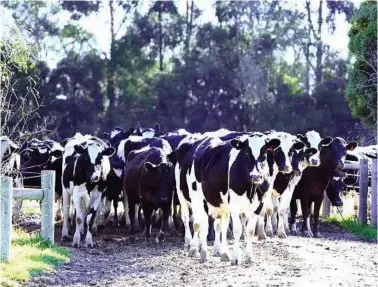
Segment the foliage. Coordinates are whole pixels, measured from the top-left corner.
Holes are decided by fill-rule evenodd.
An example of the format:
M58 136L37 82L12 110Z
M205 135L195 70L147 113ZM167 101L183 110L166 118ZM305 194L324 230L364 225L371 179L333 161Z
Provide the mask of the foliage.
M329 223L334 224L343 228L347 230L368 240L376 240L377 238L377 228L368 224L364 224L364 225L359 224L357 219L356 216L344 217L344 220L342 217L338 215L332 215L327 218L326 217L326 222Z
M377 121L377 1L367 1L362 3L360 8L356 12L352 19L352 25L349 34L350 39L349 44L349 48L354 60L349 71L349 82L347 90L347 97L353 116L360 118L370 127L375 130Z
M35 88L45 96L41 116L51 115L57 118L50 135L54 139L60 140L73 135L76 131L99 134L118 125L127 128L139 122L143 125L151 125L158 121L164 132L181 127L194 132L217 129L221 127L240 130L260 130L279 129L295 133L315 129L325 136L342 136L354 140L365 134L370 141L372 134L363 129L358 119L353 119L344 96L347 82L346 62L329 47L322 42L323 25L327 25L331 32L336 28L335 16L342 13L349 19L353 12L353 5L351 1L336 2L328 1L323 5L308 2L299 4L303 7L297 10L281 1L217 1L214 7L217 20L210 23L201 21L201 12L192 0L187 0L185 13L180 13L176 1L153 1L143 14L138 1L110 1L105 4L98 1L62 1L57 5L46 5L30 22L38 23L39 15L47 21L52 19L44 16L47 10L51 17L60 11L70 14L70 20L57 28L57 33L43 33L45 41L57 36L65 54L55 67L51 68L39 58L28 75L38 77L39 81ZM111 42L108 51L100 51L95 48L92 35L80 24L80 20L89 16L94 17L106 8ZM15 15L23 15L22 6L11 6ZM117 21L115 12L122 9L122 15ZM20 82L19 91L26 91L24 83ZM288 53L294 56L290 63L286 57Z
M54 269L58 266L69 261L71 256L71 251L67 249L54 245L37 234L30 235L20 230L12 230L11 237L12 235L12 242L10 252L10 258L8 262L4 263L0 263L0 272L2 275L0 279L0 286L13 286L18 281L26 281L32 276L36 275L44 271L50 271Z

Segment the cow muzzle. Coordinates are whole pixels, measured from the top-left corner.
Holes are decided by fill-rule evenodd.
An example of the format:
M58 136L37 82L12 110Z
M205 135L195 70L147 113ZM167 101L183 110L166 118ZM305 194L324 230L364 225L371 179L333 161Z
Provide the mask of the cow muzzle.
M98 182L100 180L100 176L98 175L93 175L91 178L91 182L94 183Z
M289 165L286 165L280 168L279 169L280 172L285 173L290 173L291 171L291 169Z
M251 182L254 183L260 183L262 179L262 176L258 174L252 174L251 176L250 174Z
M341 200L337 200L333 202L331 202L333 206L339 207L343 206L343 201Z
M302 172L299 170L294 170L294 176L297 176L295 177L300 176L302 175Z
M344 167L344 163L341 161L337 162L337 164L336 169L340 170Z
M311 159L310 164L313 166L318 166L319 164L319 159Z

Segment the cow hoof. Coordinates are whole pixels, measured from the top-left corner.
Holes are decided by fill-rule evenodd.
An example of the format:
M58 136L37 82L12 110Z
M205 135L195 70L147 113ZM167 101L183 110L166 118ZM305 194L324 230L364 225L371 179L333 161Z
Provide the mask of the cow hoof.
M298 235L298 231L296 229L292 229L294 230L291 230L290 234L291 232L291 235L296 236Z
M221 255L221 253L220 246L214 246L213 252L213 256L218 257L222 256Z
M236 258L233 258L231 261L231 266L234 266L239 264L240 263L240 259Z
M273 230L266 230L265 234L266 232L266 236L271 237L275 236L274 235Z
M80 243L75 242L71 245L75 248L80 248Z
M313 237L313 235L311 231L303 231L303 236L306 237Z
M157 237L155 239L156 243L159 244L164 243L165 239L165 238L164 234L159 233Z
M229 262L230 260L230 256L227 252L223 252L220 257L221 257L220 260L222 262Z
M62 244L67 242L72 241L72 237L71 237L67 235L63 235L61 239L61 242Z
M258 235L258 240L266 240L267 238L266 234L264 233Z
M317 237L318 238L322 237L321 233L318 231L316 232L314 232L314 237Z
M278 231L278 237L283 239L287 238L287 236L285 232L284 231L280 231L279 233Z
M252 252L246 252L245 257L245 262L248 263L252 263Z
M200 262L203 263L207 262L208 256L208 251L204 250L201 250L200 255Z
M195 257L197 255L198 251L198 250L193 248L191 249L190 249L188 253L188 257Z
M191 239L189 238L185 238L184 249L184 250L188 249L189 250L190 249L190 245Z

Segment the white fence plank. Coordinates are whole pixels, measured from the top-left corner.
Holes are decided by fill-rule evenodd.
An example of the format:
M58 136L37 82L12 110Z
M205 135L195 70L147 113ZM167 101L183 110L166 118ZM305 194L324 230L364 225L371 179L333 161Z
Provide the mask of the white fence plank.
M14 188L13 193L13 199L30 200L42 200L43 198L43 192L41 189L33 188Z
M9 249L11 241L10 233L11 229L12 211L12 197L13 181L11 177L1 177L0 201L0 261L7 261L9 257Z
M359 189L359 201L358 216L358 220L360 224L366 224L367 222L367 207L368 185L368 160L366 159L361 159L360 162L360 168Z
M42 207L41 224L42 232L42 236L47 239L54 245L54 213L55 191L55 171L43 170L41 177L41 186L43 193Z
M371 192L371 223L373 226L377 226L378 216L377 211L378 207L377 196L378 191L377 190L377 159L373 159L372 162L372 173Z

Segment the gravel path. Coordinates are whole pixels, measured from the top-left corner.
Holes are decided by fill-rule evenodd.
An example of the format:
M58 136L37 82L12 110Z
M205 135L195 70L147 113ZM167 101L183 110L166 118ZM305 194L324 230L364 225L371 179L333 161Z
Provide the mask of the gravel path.
M231 266L230 263L220 262L220 258L211 256L208 262L204 264L199 263L199 258L188 258L183 249L183 238L177 237L169 237L163 245L147 244L141 236L126 236L123 228L115 229L108 227L94 238L95 249L74 249L71 262L61 266L58 270L35 277L23 286L197 286L348 286L378 286L378 267L377 246L376 242L366 242L340 228L323 223L320 229L323 233L323 238L307 238L290 236L286 239L272 238L262 242L256 240L254 244L254 261L248 264L243 262L240 266ZM57 228L56 238L60 238L60 228ZM214 248L210 247L210 255Z

